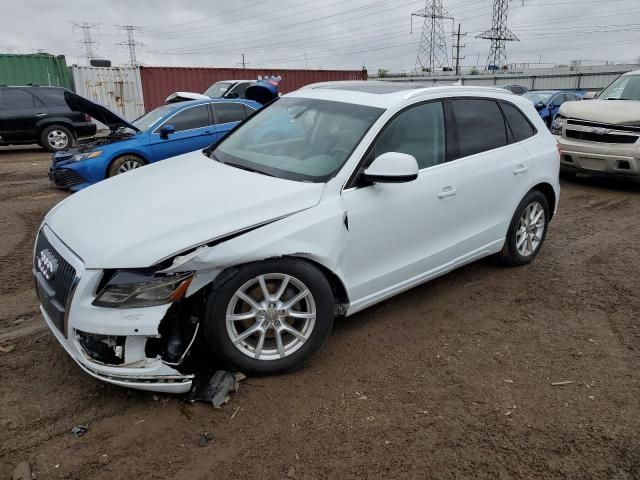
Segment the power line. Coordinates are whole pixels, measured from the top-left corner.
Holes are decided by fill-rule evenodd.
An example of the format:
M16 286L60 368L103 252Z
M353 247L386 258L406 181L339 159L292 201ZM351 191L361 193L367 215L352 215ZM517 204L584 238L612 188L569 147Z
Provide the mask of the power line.
M85 55L88 65L91 60L95 58L94 46L96 46L96 42L92 38L92 31L97 29L99 24L93 23L84 22L80 23L74 22L73 27L74 31L79 30L82 32L83 39L77 43L84 45Z
M125 46L128 48L130 60L130 65L135 66L139 65L137 58L137 54L136 50L144 45L144 44L135 40L135 32L141 32L141 27L130 25L117 25L118 31L125 31L127 38L125 41L119 43L118 45Z

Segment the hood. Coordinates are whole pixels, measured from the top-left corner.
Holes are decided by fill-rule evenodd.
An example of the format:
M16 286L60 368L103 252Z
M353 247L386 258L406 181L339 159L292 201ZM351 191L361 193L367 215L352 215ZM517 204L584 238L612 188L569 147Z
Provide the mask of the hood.
M184 101L195 100L208 100L211 98L200 93L184 92L174 92L165 99L165 103L175 103Z
M562 116L601 123L617 125L640 126L640 101L626 100L591 100L589 101L567 102L562 105L559 112Z
M103 106L93 102L70 91L65 91L64 94L65 101L71 110L80 112L88 115L107 126L113 131L123 127L129 128L139 132L140 130L136 127L115 113Z
M242 170L213 161L198 151L160 162L111 178L72 195L52 209L45 218L45 222L85 263L86 268L144 268L190 248L312 207L319 202L325 184L289 181Z

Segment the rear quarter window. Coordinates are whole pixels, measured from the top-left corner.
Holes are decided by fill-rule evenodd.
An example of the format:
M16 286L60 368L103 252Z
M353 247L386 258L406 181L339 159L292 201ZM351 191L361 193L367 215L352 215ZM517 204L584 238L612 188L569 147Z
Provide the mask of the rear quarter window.
M511 104L507 103L501 103L502 109L513 136L514 141L517 142L527 139L535 135L536 131L530 122L522 112L518 108Z

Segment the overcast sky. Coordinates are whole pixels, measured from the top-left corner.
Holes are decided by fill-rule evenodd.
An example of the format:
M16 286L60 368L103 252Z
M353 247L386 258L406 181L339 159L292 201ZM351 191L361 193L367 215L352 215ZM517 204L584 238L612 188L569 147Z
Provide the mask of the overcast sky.
M0 52L30 53L39 50L66 55L68 63L86 64L81 30L73 27L73 22L87 22L98 25L92 32L97 56L110 59L116 64L128 63L128 49L117 44L125 40L125 35L115 25L134 25L141 28L135 34L138 41L138 60L147 65L215 66L237 67L241 65L243 52L248 67L317 68L341 68L358 69L365 65L372 73L380 68L398 71L414 69L423 24L416 18L410 34L410 14L424 8L425 1L393 0L186 0L181 2L158 0L111 0L107 2L22 0L3 3L0 19ZM640 0L513 0L509 14L509 27L521 40L507 45L509 63L565 63L577 59L596 61L636 62L640 56ZM463 66L486 65L490 41L474 38L478 33L491 27L492 0L443 0L445 7L466 33ZM451 52L453 22L449 20L444 23Z

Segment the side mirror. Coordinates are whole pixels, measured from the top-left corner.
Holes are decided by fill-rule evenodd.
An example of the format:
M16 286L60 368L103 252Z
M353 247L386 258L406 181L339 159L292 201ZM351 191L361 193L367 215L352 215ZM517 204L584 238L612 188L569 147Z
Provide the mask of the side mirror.
M591 100L595 98L597 94L593 91L587 91L583 97L583 100Z
M175 133L175 127L172 125L164 125L160 130L160 137L164 139L168 139L171 134Z
M402 183L417 180L419 168L416 159L412 155L396 152L387 152L375 158L371 165L362 173L362 178L366 181L374 183Z

